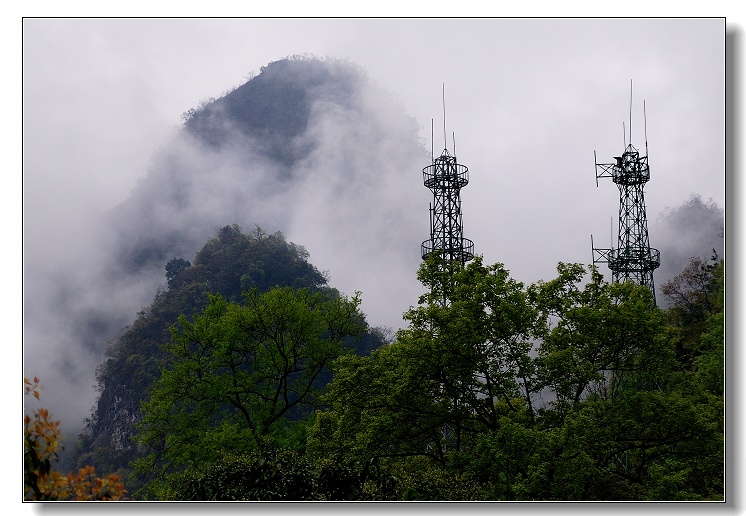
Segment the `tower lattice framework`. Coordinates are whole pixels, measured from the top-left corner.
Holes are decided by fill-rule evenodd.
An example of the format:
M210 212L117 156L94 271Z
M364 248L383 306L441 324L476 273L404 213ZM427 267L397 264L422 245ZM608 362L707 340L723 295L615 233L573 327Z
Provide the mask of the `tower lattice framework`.
M622 155L615 157L615 163L605 164L596 163L596 179L598 187L598 179L610 177L618 187L620 194L617 248L608 249L594 248L592 239L593 263L607 263L615 282L631 281L649 288L655 304L655 292L653 272L660 264L660 251L650 247L644 196L644 185L650 180L650 172L647 155L641 157L638 150L630 143L625 149Z
M424 260L433 253L439 253L447 263L457 261L463 264L473 259L473 242L463 236L463 221L462 216L460 190L468 184L468 168L461 164L457 163L456 157L451 155L446 147L439 157L433 159L433 163L423 169L423 175L424 185L433 192L433 201L430 206L430 239L423 242L421 246L421 255Z

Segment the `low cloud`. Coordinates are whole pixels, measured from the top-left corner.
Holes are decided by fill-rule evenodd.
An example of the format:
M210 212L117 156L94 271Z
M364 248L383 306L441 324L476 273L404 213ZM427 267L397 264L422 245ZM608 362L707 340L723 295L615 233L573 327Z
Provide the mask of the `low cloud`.
M650 235L651 246L659 249L661 256L661 265L654 273L657 300L662 307L667 306L665 297L660 293L660 286L682 272L692 257L699 257L706 260L715 255L724 258L724 210L711 200L703 201L699 195L693 195L679 206L665 209L650 226Z

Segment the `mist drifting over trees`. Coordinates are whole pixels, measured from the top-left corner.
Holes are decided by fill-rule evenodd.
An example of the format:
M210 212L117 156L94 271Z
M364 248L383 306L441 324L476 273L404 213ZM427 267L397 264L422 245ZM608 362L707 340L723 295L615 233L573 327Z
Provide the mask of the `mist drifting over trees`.
M724 210L711 200L703 201L700 196L694 194L680 206L667 208L654 219L650 221L651 232L655 238L655 246L661 251L661 267L655 271L656 289L659 293L662 285L681 272L693 256L708 260L714 256L725 257L725 241L724 237L725 219ZM661 296L660 299L665 303L665 297Z

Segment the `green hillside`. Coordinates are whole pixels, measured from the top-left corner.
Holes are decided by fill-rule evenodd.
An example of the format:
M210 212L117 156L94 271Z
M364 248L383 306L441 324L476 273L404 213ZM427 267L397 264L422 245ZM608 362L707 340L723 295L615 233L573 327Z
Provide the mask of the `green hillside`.
M267 234L257 228L250 234L245 234L235 225L222 228L195 256L192 263L182 258L175 258L165 265L167 287L158 293L151 306L140 312L135 320L118 339L112 342L107 353L108 358L97 372L100 397L74 456L75 465L92 464L97 470L115 472L129 480L130 462L142 453L131 439L135 432L135 425L141 418L140 403L148 397L148 390L160 375L160 369L168 364L170 356L162 346L171 340L169 328L177 324L181 314L191 317L206 307L211 294L219 294L229 302L240 302L242 293L252 289L265 292L274 287L288 287L321 293L327 298L338 298L340 293L328 286L324 275L308 262L308 254L302 247L287 241L281 233ZM344 343L357 354L366 354L383 343L378 332L367 331L358 339L346 339ZM323 384L330 379L329 371L325 369L317 380Z

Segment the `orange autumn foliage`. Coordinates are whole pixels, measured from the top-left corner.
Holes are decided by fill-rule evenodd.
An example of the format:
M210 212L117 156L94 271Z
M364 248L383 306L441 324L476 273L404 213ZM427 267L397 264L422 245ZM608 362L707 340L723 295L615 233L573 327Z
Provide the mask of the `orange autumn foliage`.
M48 410L43 407L33 412L33 416L24 415L24 500L33 501L73 500L77 501L96 500L123 500L127 492L118 475L112 474L105 478L97 477L94 466L86 466L75 473L64 474L52 468L52 464L59 461L58 452L62 450L61 439L60 422L52 419ZM24 386L25 394L40 399L41 386L37 377L32 381L24 377Z

